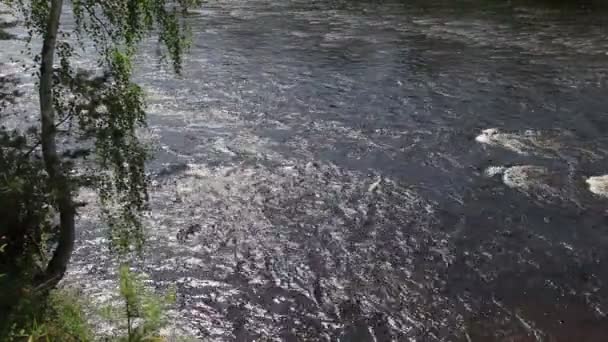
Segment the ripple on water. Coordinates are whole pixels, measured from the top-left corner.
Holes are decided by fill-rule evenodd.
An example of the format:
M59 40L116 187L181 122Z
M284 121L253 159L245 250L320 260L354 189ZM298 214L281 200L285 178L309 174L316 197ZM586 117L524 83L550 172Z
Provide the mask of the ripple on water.
M185 173L165 189L158 192L158 203L177 202L166 214L158 213L155 218L158 236L175 235L173 229L195 222L204 222L202 231L183 245L172 239L163 239L169 245L165 253L176 254L183 260L174 271L186 275L219 279L240 290L228 293L221 288L209 290L218 281L202 278L188 283L188 297L201 296L229 321L236 305L246 323L244 329L268 336L281 336L283 327L267 323L276 320L294 319L294 329L304 334L309 333L318 324L343 328L349 322L333 304L351 300L355 294L361 298L356 305L362 317L380 310L378 306L395 304L408 297L408 306L389 316L400 328L394 334L402 334L411 324L407 320L424 320L415 303L424 297L418 290L426 281L410 253L427 243L407 237L405 226L429 236L433 235L427 228L433 219L431 207L409 190L398 187L393 181L372 179L328 165L313 163L303 164L294 162L271 169L259 166L249 167L210 168L203 165L191 165ZM439 243L428 252L449 263L449 250L445 244ZM405 227L375 225L386 215L396 215ZM198 258L208 262L187 263L196 245ZM386 197L394 197L402 204L398 209ZM396 254L392 259L383 259L383 251ZM287 299L278 304L277 295ZM201 324L196 319L191 322L196 325ZM204 288L191 285L205 284Z
M436 223L434 205L420 197L416 192L390 179L368 176L325 163L284 160L279 165L265 166L257 164L213 167L202 164L191 164L171 177L158 177L151 193L152 212L146 219L151 254L147 258L146 271L158 286L176 285L181 299L176 313L182 330L196 332L196 336L224 340L236 336L263 336L271 341L298 336L335 338L362 328L372 335L387 334L395 339L422 334L428 328L445 329L455 335L460 326L461 316L448 311L450 300L434 290L442 286L439 269L448 267L452 260L449 236L430 227ZM78 256L84 253L89 259L104 253L95 237L90 235L76 252L76 260L86 260ZM72 277L107 277L102 272L73 272ZM90 287L89 293L103 293L107 289ZM88 287L98 283L87 281ZM190 234L179 234L187 229Z
M514 222L522 216L521 236L543 232L529 216L506 205L527 201L480 201L479 206L465 207L483 193L473 185L453 172L448 179L466 193L453 214L415 191L416 181L385 178L386 165L378 162L364 163L337 166L336 155L350 161L389 150L394 163L407 149L415 159L423 155L431 170L468 170L466 149L458 145L437 149L437 130L470 132L465 119L448 127L418 119L411 127L412 113L423 107L452 115L450 107L417 91L419 82L426 83L446 101L454 95L459 103L477 97L523 102L532 109L539 90L550 106L569 108L570 98L558 99L554 89L580 97L590 122L602 123L599 107L603 109L601 97L563 90L570 85L552 80L553 70L545 76L543 66L534 66L535 75L522 74L520 53L514 59L512 46L537 53L550 49L566 59L573 48L601 50L603 45L573 40L568 31L550 26L526 32L510 25L496 25L488 18L476 20L451 20L448 14L430 12L420 16L398 12L387 15L369 15L348 9L268 12L267 1L257 4L228 1L217 6L210 4L196 16L194 56L185 60L186 76L178 82L170 77L168 68L159 68L153 53L141 57L142 78L153 90L150 99L151 139L168 155L151 188L151 213L146 218L150 251L142 268L158 287L175 284L180 299L172 317L188 335L211 340L337 340L359 340L371 334L378 340L455 340L465 315L473 311L506 323L489 325L485 330L500 334L515 324L534 325L517 317L518 307L494 302L488 310L480 310L474 300L458 301L459 294L468 295L472 270L480 269L480 286L472 286L469 297L487 301L493 288L487 279L506 284L503 294L537 287L544 293L551 281L566 282L581 270L580 260L605 260L589 253L589 259L580 258L594 246L601 256L601 244L583 244L568 236L568 256L560 258L556 241L545 233L543 240L517 239L509 231L519 229ZM476 138L479 143L516 153L519 166L502 166L486 170L487 176L500 176L503 184L540 202L567 201L572 184L585 184L575 171L578 160L596 161L606 157L596 132L594 143L559 132L488 130ZM93 204L79 218L80 237L69 279L88 287L87 292L102 302L114 284L116 263L106 249ZM455 51L487 80L479 85L458 87L435 76L432 58L453 57ZM586 74L560 59L554 73L583 85ZM481 259L471 259L450 230L453 223L468 233L462 236ZM411 94L403 107L390 98L395 83ZM365 126L373 119L386 124L387 139L381 139ZM604 285L585 275L586 288L575 282L566 290L605 289ZM461 293L446 275L449 271L465 278L467 290ZM499 111L482 119L492 126L509 125ZM369 111L365 102L371 99L374 115L353 126L357 113ZM452 81L471 69L456 66L443 71ZM465 44L438 44L419 33ZM518 116L518 124L537 127L527 119L541 115ZM403 172L426 172L415 161ZM455 266L454 254L463 252L465 266ZM597 176L588 180L590 191L598 192ZM585 73L600 75L604 68L582 68ZM521 276L522 262L530 265L531 273ZM584 300L608 298L600 291ZM560 273L564 263L572 263L571 271ZM549 254L546 260L531 254L536 251ZM557 214L550 222L569 223ZM516 312L511 319L495 311ZM599 31L592 34L597 42L605 38ZM274 129L272 139L260 131ZM396 125L410 133L397 135ZM329 51L322 44L344 48ZM496 221L485 216L495 210ZM386 120L382 111L396 114ZM493 47L508 47L508 54ZM19 49L4 49L5 56ZM498 60L486 60L487 52ZM387 54L374 57L379 50Z

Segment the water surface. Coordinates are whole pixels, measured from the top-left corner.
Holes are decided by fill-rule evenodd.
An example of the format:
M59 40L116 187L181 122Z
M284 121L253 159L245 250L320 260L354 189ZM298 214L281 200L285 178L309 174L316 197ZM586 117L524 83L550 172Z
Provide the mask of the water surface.
M139 79L149 89L150 125L146 138L154 144L157 158L149 165L154 180L149 218L150 244L144 270L155 287L177 286L176 327L203 340L478 341L605 341L608 337L608 216L608 200L587 190L586 177L608 174L608 98L606 94L608 62L607 15L598 10L527 7L480 1L391 3L387 2L263 1L213 1L188 17L194 33L193 48L184 65L184 76L175 78L157 59L153 42L139 60ZM106 252L100 228L82 229L69 279L83 283L88 294L103 302L113 280L114 264ZM80 217L84 227L100 227L93 209Z

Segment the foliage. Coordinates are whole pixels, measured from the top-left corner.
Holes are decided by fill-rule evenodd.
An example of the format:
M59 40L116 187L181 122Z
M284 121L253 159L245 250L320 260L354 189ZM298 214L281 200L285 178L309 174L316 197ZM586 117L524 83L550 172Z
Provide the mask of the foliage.
M146 288L141 277L129 270L128 266L122 265L119 271L119 293L120 299L116 304L108 306L102 310L103 316L108 322L118 329L114 337L96 336L86 318L86 301L76 292L72 290L53 290L44 302L43 307L35 308L38 298L33 291L29 293L27 304L21 307L23 315L30 315L25 319L14 321L4 335L8 341L51 341L82 342L98 340L111 341L139 342L166 341L160 334L161 329L166 326L168 322L165 316L167 308L174 303L175 299L174 291L169 291L163 296L156 295L153 291Z
M54 214L52 206L51 192L49 188L47 175L42 171L41 162L33 158L24 156L28 141L24 135L13 131L0 130L0 243L3 247L0 263L0 297L0 312L7 313L18 304L16 300L27 298L24 294L30 288L34 278L40 268L46 261L47 257L45 248L56 229L51 218ZM4 330L3 326L9 323L6 318L0 324L0 333ZM19 316L24 313L17 310L14 315Z
M58 227L54 223L53 197L48 177L43 171L40 160L28 154L28 140L27 135L5 129L0 131L0 242L2 246L0 262L0 310L3 314L3 319L0 323L0 336L21 340L25 337L31 337L35 340L59 340L52 337L58 335L63 336L62 341L79 341L83 330L78 328L78 318L75 314L77 303L70 300L70 296L52 293L41 292L35 285L34 279L47 262L48 256L48 246L54 244L53 237Z
M181 71L182 55L188 46L189 31L179 17L190 7L198 4L199 0L180 0L175 2L166 0L71 0L71 13L77 26L70 30L60 30L57 43L58 67L54 69L53 88L53 106L57 116L57 134L71 137L94 152L95 167L83 178L95 182L94 187L99 189L101 202L110 228L111 241L119 252L128 252L132 246L139 250L143 247L144 233L140 221L141 212L146 209L147 193L147 182L144 165L147 158L146 149L137 137L137 129L145 125L145 102L143 89L132 81L133 63L139 44L150 35L157 34L159 40L165 47L165 54L177 74ZM22 13L30 42L37 37L45 37L51 2L43 0L2 0ZM92 43L97 54L96 63L104 72L96 75L74 68L72 64L75 57ZM80 180L73 178L73 163L64 160L61 165L71 184L77 184ZM30 52L33 61L39 63L42 55Z
M119 289L121 301L119 305L110 306L104 309L104 317L121 330L121 335L114 340L131 342L140 341L165 341L160 335L160 330L168 324L165 315L167 307L174 303L175 299L175 295L174 291L169 291L163 296L158 296L152 291L146 288L141 277L130 271L128 265L122 265L119 270L119 276L120 284Z
M83 303L78 294L73 291L67 290L52 291L49 301L49 309L46 315L48 321L53 323L49 330L51 334L59 335L65 337L61 341L67 341L66 336L70 336L76 341L85 341L92 340L92 331L84 315Z
M86 319L83 308L83 303L78 294L72 291L64 290L54 290L49 295L41 306L34 309L35 306L34 301L40 298L34 296L27 299L31 302L21 307L23 314L29 314L28 320L14 321L5 336L7 341L63 341L70 342L93 341L94 339L91 328Z
M155 34L164 47L164 54L176 73L181 72L182 54L187 49L189 32L180 17L190 7L198 4L199 0L70 0L69 5L76 27L62 30L60 17L64 9L62 0L0 0L22 14L28 35L28 51L32 63L24 60L23 64L37 66L32 72L39 77L40 109L40 127L19 131L0 126L0 244L3 248L3 256L0 262L0 311L8 316L0 325L0 334L6 333L7 329L24 329L39 338L53 335L51 327L57 324L81 341L82 325L76 323L77 312L57 303L47 288L55 286L65 271L74 243L74 218L80 205L72 200L80 187L87 186L99 189L99 196L109 228L112 245L121 256L134 250L141 251L145 235L140 219L147 207L146 148L138 138L138 131L146 123L144 90L132 81L134 60L141 42ZM162 322L159 304L140 296L138 281L128 272L121 271L121 290L129 309L127 313L129 336L153 336ZM74 59L81 53L91 57L96 64L95 71L91 72L74 67ZM4 88L5 79L0 79L0 110L13 104L15 94ZM41 53L31 50L40 37L43 41ZM135 324L140 318L144 319L142 324Z

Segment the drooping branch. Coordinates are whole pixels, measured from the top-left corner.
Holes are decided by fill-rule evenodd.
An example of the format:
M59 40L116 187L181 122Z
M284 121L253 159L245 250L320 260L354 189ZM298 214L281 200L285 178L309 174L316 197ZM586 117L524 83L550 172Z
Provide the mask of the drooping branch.
M39 144L42 151L45 172L49 180L49 203L60 213L60 225L52 234L58 243L45 270L38 283L45 288L52 287L63 277L73 251L75 235L75 205L73 195L77 188L83 185L68 171L69 155L62 154L57 141L61 131L58 127L65 121L70 123L69 132L90 144L95 155L95 175L87 175L98 188L102 206L106 211L113 244L128 252L133 245L140 251L144 238L141 213L147 209L147 178L145 172L147 149L138 138L137 130L145 124L145 99L143 89L132 81L133 59L141 42L150 35L156 33L163 44L176 72L181 71L182 55L188 46L188 31L179 16L189 7L198 4L201 0L145 0L70 0L75 23L75 31L82 48L92 42L98 55L98 66L105 71L100 85L77 84L78 72L72 69L69 62L74 55L72 45L61 41L60 22L64 0L14 1L26 17L25 23L29 38L41 35L43 39L42 54L35 57L35 62L40 63L39 86L41 125ZM35 144L24 158L28 157L38 148ZM73 121L76 128L71 131Z

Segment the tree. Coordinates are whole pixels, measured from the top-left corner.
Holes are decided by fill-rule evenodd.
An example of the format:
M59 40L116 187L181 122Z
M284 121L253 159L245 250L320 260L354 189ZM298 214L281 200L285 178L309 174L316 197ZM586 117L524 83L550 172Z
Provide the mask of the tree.
M83 204L75 202L74 197L80 186L98 187L102 207L109 226L112 246L122 253L142 248L143 228L139 218L147 203L147 182L145 173L146 149L137 137L137 130L145 124L145 103L143 89L132 81L132 61L142 40L156 33L175 72L180 73L183 53L188 45L188 31L180 16L190 8L198 4L199 0L71 0L67 6L63 0L0 0L22 13L29 34L28 47L39 37L43 39L41 52L30 54L37 67L39 103L40 107L39 125L24 131L1 129L0 163L4 163L0 183L0 201L9 203L6 221L0 233L7 257L0 264L0 273L8 273L14 279L30 279L35 290L42 291L55 287L68 266L75 242L75 214ZM78 49L84 50L88 43L93 43L97 65L103 72L76 70L71 63ZM72 30L62 30L61 19L64 11L73 14L76 25ZM69 137L83 147L75 150L58 142L58 136ZM82 167L83 159L91 153L93 166ZM54 246L45 258L46 245ZM53 216L59 216L58 224L54 223Z

